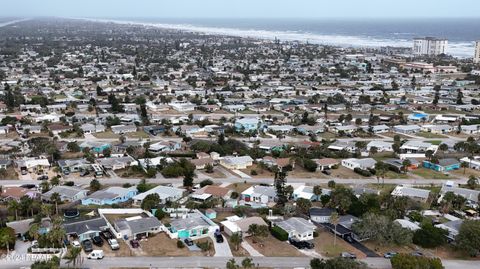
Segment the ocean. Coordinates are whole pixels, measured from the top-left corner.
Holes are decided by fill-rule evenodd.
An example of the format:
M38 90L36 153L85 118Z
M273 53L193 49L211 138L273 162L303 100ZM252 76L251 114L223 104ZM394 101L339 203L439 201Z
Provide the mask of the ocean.
M119 18L110 20L153 25L160 27L213 34L272 39L277 38L284 41L298 41L339 46L368 47L381 47L385 46L406 47L412 47L414 37L430 36L434 37L445 38L449 39L448 54L462 58L474 57L474 42L480 39L480 18L444 19L356 19L349 20L343 19L218 19L172 19L150 18Z

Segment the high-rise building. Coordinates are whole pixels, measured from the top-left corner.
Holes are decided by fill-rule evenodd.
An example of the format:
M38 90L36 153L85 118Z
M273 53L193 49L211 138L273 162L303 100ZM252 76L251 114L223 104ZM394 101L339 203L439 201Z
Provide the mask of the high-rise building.
M433 56L446 53L448 45L448 40L446 39L440 39L432 37L426 37L422 38L416 38L414 39L413 50L413 54L416 55L428 55Z
M475 48L475 53L473 61L474 63L479 64L480 62L480 41L476 41Z

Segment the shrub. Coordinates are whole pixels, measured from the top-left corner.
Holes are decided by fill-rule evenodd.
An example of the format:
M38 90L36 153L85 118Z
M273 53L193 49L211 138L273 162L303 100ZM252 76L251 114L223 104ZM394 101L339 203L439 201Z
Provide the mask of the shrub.
M419 257L406 254L399 254L392 257L391 261L392 269L442 269L444 268L440 259L438 258L430 258L421 256Z
M277 226L275 226L271 228L271 234L276 238L281 241L285 241L288 240L288 233L279 227Z
M177 240L177 248L181 248L180 249L185 247L184 243L180 240Z
M367 170L363 170L363 169L356 167L358 168L354 168L354 172L365 177L369 177L373 175L372 174L371 172Z
M255 170L251 170L250 174L254 176L259 174L257 172L256 170Z
M318 166L316 162L310 159L306 158L305 157L302 161L303 164L303 168L310 172L315 172Z

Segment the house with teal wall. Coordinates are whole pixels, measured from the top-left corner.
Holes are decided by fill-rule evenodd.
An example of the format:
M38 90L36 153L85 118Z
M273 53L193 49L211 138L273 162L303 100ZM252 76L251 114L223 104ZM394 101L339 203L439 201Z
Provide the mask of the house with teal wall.
M426 168L441 172L445 172L460 169L460 163L457 159L451 158L447 158L445 159L440 159L437 163L433 163L429 161L425 160L422 165Z
M196 239L206 237L214 234L217 229L218 231L219 226L198 210L194 210L193 212L185 213L183 215L171 220L170 224L167 228L167 234L173 239L183 239L187 238Z

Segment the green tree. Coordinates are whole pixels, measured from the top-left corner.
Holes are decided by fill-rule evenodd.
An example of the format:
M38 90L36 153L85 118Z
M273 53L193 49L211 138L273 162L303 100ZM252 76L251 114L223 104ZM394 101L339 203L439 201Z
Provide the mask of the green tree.
M80 260L81 256L80 256L82 249L78 247L72 247L70 248L69 248L68 252L64 258L67 260L67 264L72 264L75 269L77 264Z
M14 212L15 220L19 219L18 218L18 210L20 210L20 204L16 201L18 200L13 199L8 202L8 209L11 213L12 210Z
M231 242L234 246L236 251L238 251L239 247L243 240L242 235L239 233L233 233L230 237L230 244Z
M312 206L312 202L310 200L302 198L300 198L296 200L296 203L297 207L301 213L306 214L308 214L309 211Z
M329 260L315 258L310 261L310 268L313 269L368 269L368 267L365 263L354 260L342 258L340 257L335 257L337 258L327 259Z
M147 211L149 211L153 208L157 208L157 207L160 202L160 198L158 194L156 193L151 193L153 194L149 194L142 200L141 207L141 208Z
M231 258L231 259L227 261L226 266L227 269L238 269L239 267L239 265L237 264L235 259L233 258Z
M480 248L480 221L476 220L465 220L460 227L459 232L456 238L456 245L459 249L464 251L473 257L478 255Z
M434 248L443 245L447 243L446 236L448 235L448 231L434 226L429 222L421 225L421 229L415 231L413 237L413 243L422 247L427 248Z
M478 186L478 180L474 175L470 175L470 176L467 182L467 186L471 189L473 190L477 188Z
M249 258L247 257L243 259L241 263L242 267L246 269L252 268L254 267L254 263L252 258Z
M93 191L97 191L101 189L102 187L101 183L96 179L92 179L94 180L91 180L90 185L90 190Z
M421 256L421 257L404 254L398 254L392 257L390 261L393 269L444 269L441 260L438 258L430 258Z
M0 247L7 250L7 254L9 254L10 249L12 249L14 248L16 239L15 232L12 228L8 227L2 227L4 228L0 228Z
M368 213L363 215L361 220L357 222L352 225L352 229L360 238L373 240L382 245L389 245L393 244L400 245L406 245L412 243L412 233L410 230L403 228L397 223L392 221L386 216L373 213Z

